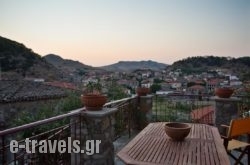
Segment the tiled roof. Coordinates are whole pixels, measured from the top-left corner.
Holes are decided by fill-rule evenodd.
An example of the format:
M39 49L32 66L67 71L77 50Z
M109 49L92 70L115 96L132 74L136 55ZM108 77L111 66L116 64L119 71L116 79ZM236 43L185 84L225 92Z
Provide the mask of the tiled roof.
M28 81L2 81L4 80L0 81L0 103L16 102L25 101L32 101L44 99L48 99L65 97L66 95L65 91L63 88L55 87L43 84L43 83Z
M213 106L207 106L205 107L193 110L191 113L191 119L196 122L200 123L209 124L213 124L214 122L214 112L215 110Z
M75 85L71 83L63 82L56 81L54 82L45 82L45 84L57 87L66 88L67 89L78 90L76 86Z
M204 86L200 85L194 85L190 87L189 88L189 89L198 90L204 90L206 88Z

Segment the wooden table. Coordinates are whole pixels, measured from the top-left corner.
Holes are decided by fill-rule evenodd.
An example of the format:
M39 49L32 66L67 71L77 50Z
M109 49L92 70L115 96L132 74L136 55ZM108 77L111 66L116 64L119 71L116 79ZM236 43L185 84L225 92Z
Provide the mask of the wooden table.
M142 130L139 134L122 149L118 152L117 156L127 164L148 165L178 165L216 165L230 165L230 162L219 133L217 128L215 127L203 124L191 124L192 128L190 133L184 141L178 142L172 140L165 134L164 127L164 123L150 123L147 127Z

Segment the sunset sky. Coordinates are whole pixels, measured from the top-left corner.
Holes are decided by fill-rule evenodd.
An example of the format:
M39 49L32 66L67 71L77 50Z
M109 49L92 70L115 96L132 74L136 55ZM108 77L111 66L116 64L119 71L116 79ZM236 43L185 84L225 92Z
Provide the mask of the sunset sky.
M199 56L208 55L237 57L244 56L250 56L250 0L38 0L0 0L0 36L22 43L35 52L43 56L50 53L59 55L63 58L77 60L87 65L98 66L108 65L120 61L127 61L152 60L163 63L171 64L175 61L191 56Z

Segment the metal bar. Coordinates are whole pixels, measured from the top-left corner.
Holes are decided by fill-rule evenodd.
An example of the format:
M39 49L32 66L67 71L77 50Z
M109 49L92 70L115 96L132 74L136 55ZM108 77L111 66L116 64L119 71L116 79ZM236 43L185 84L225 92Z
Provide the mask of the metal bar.
M75 115L80 114L83 109L84 108L81 108L66 114L60 115L53 117L47 119L41 120L31 123L16 127L5 130L4 131L0 131L0 136L5 136L3 135L11 134L27 129L37 126L44 124L45 124L55 121L68 117L74 116Z
M5 140L5 136L2 136L2 164L4 165L5 163L5 144L4 146Z
M80 140L81 140L80 144L83 144L82 138L83 140L82 135L82 117L83 116L79 115L79 121L80 119L79 123L80 122L78 125L80 126L80 133L79 131L80 135ZM82 158L81 160L82 154L80 154L80 163L83 163L81 162ZM76 160L75 163L77 162ZM75 131L76 133L76 130Z
M14 165L16 165L16 160L17 162L16 156L17 158L16 153L14 153Z
M128 111L128 127L129 139L131 136L131 123L132 113L132 109L131 111L132 107L131 104L131 100L127 101L129 102Z

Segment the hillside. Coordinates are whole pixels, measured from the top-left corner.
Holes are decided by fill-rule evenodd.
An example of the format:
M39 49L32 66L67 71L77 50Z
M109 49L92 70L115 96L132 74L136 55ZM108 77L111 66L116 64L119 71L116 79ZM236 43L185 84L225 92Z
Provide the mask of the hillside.
M51 54L49 54L43 57L44 58L45 58L47 62L51 64L57 68L60 69L66 70L72 72L76 71L77 70L87 70L94 69L93 67L83 64L78 61L76 61L68 59L64 59L57 55Z
M9 79L21 79L25 77L42 78L49 80L56 80L60 79L60 73L55 67L48 63L39 55L35 53L30 49L26 47L22 44L0 36L0 52L1 72L2 70L1 76L4 80L4 78Z
M196 57L189 57L185 59L178 61L174 62L171 66L171 69L182 69L182 72L187 73L200 73L208 70L221 69L226 69L228 70L232 73L238 74L242 79L244 79L250 76L250 57L242 57L236 58L226 57L206 56L198 56Z
M150 61L121 61L117 63L114 64L101 67L102 68L108 71L114 71L127 72L131 72L135 70L145 68L153 70L161 70L165 69L168 65L167 64L159 63L154 61L148 60Z

